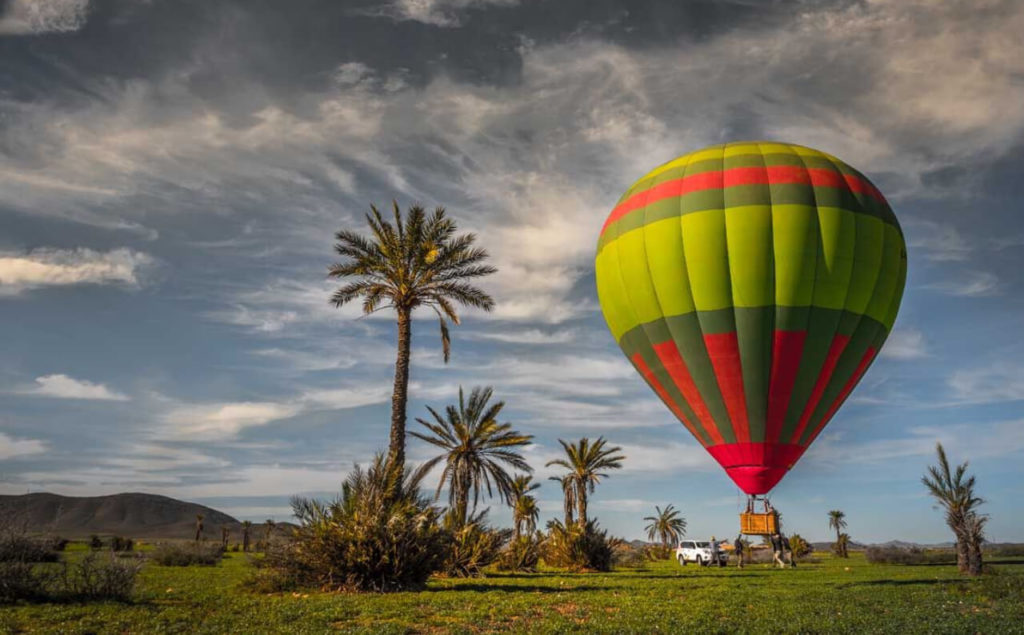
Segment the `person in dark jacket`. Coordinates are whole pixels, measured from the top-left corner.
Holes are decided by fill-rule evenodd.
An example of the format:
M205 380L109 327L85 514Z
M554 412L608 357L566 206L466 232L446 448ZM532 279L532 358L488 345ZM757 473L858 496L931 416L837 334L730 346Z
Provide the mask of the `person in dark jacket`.
M737 568L744 568L744 546L743 542L741 538L741 534L738 534L733 544L734 548L734 552L736 556L737 562Z
M770 539L773 555L773 564L777 564L781 568L785 568L786 564L783 559L783 544L782 539L779 533L775 533L771 535Z
M781 540L783 549L785 554L784 559L788 561L790 567L796 568L795 556L793 552L791 546L790 542L787 536L781 534Z

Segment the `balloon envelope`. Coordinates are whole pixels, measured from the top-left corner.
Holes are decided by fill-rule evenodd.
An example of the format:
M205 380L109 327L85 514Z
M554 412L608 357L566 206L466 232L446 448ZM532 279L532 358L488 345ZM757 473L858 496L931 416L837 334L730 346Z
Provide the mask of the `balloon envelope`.
M901 229L885 198L866 177L837 158L809 148L784 143L744 142L709 147L665 163L639 180L622 196L605 223L597 247L596 272L599 300L609 328L631 363L681 422L747 494L765 494L786 474L833 416L874 359L892 327L901 300L906 274L906 247Z

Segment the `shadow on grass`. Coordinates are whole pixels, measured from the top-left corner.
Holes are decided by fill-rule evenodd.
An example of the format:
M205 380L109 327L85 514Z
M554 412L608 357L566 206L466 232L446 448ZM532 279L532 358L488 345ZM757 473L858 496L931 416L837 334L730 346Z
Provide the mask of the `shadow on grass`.
M900 587L904 586L941 585L961 584L967 580L957 579L935 579L923 580L917 579L915 580L875 580L854 582L837 584L835 588L847 588L859 586L891 586Z
M433 593L440 592L455 591L459 592L466 591L478 592L531 593L541 593L546 594L591 591L605 591L617 588L610 586L588 585L558 586L488 584L484 582L476 582L478 583L460 584L443 587L429 587L424 591Z

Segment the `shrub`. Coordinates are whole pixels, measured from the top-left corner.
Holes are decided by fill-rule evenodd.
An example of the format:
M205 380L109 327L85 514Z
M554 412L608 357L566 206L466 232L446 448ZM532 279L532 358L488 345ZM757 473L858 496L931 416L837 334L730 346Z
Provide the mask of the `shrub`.
M531 572L536 572L540 557L541 549L543 542L543 534L538 533L522 535L517 539L511 540L500 553L497 562L497 568L502 571Z
M59 558L58 553L53 550L53 544L46 539L30 537L15 529L6 529L0 536L0 562L32 563L45 562L56 562Z
M645 558L650 561L665 560L669 559L673 554L673 550L669 547L665 545L645 545L642 552Z
M44 574L30 562L18 561L1 561L0 566L0 604L22 600L42 599L46 596L47 588L50 578Z
M451 536L442 570L445 575L455 577L477 577L482 575L482 569L496 561L504 544L509 541L511 530L498 530L487 526L487 510L471 517L462 527L457 526L452 513L446 516L444 522L445 529Z
M134 542L131 538L127 538L119 536L113 536L110 541L110 547L112 551L121 552L134 551Z
M551 566L565 568L571 571L611 571L615 549L623 541L608 536L606 531L599 529L595 520L588 520L585 526L574 523L566 527L559 520L551 520L548 525L549 532L543 553L544 561Z
M94 550L98 550L103 548L103 542L101 538L95 534L91 534L89 541L89 545L90 549Z
M72 565L65 564L61 580L62 594L69 599L82 600L113 600L124 601L130 599L135 585L137 575L141 567L141 560L129 561L116 558L111 554L109 558L102 558L99 554L90 553Z
M327 504L314 500L296 497L292 502L294 513L301 523L292 541L273 546L262 563L271 570L263 576L262 585L285 588L313 586L328 589L368 590L382 592L422 588L431 574L441 569L449 550L450 536L438 523L439 513L420 492L419 485L422 475L387 469L383 455L377 455L368 470L357 467L344 482L340 498Z
M916 547L905 548L893 546L871 546L866 549L865 556L867 561L874 564L899 564L903 565L952 563L956 563L956 554L952 551L929 551Z
M223 556L223 547L218 544L208 544L191 542L186 544L164 543L157 546L150 555L151 559L158 564L164 566L186 566L195 565L212 566L218 564Z
M658 554L657 549L657 545L653 551L647 546L640 548L635 547L626 542L622 542L614 548L613 555L613 567L639 568L644 566L651 560L655 559Z
M813 552L813 548L803 537L798 534L792 534L789 538L789 543L793 556L797 558L803 558L808 556Z

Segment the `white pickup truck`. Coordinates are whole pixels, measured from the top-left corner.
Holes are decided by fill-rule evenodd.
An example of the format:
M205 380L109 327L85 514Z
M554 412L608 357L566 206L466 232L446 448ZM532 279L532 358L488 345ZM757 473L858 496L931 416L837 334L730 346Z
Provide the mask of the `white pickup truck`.
M686 540L680 542L675 551L676 558L680 565L684 566L689 562L693 562L699 565L706 566L712 564L712 554L710 543L706 541L698 541ZM719 545L718 554L718 566L725 566L728 560L728 554Z

